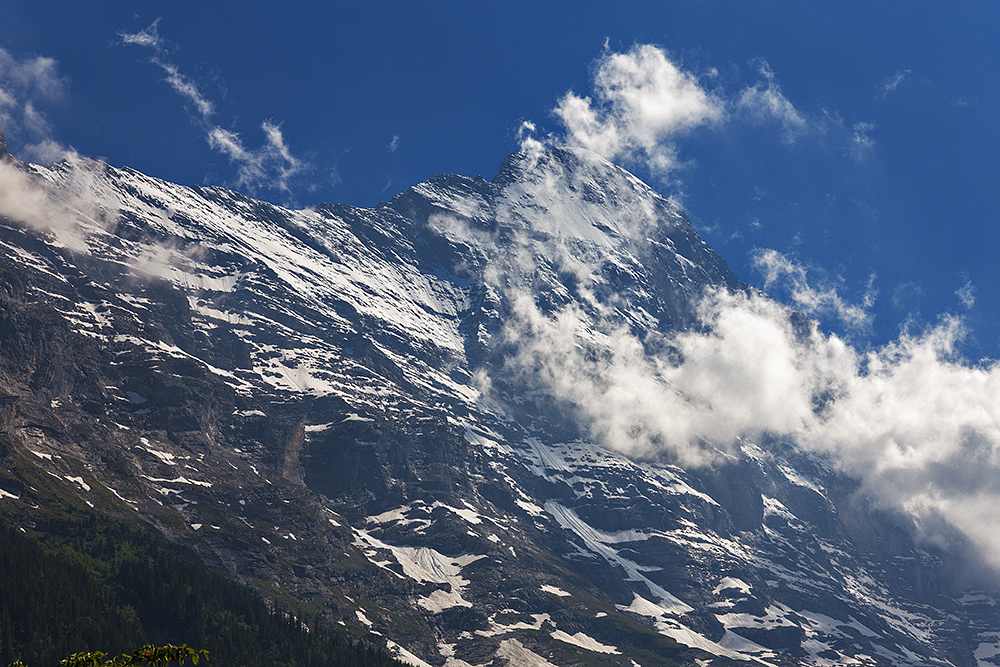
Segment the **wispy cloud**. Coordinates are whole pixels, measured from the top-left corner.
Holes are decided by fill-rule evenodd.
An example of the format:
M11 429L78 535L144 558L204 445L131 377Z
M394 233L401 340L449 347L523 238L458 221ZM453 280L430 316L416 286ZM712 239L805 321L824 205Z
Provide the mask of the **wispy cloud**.
M663 50L650 45L639 45L624 53L607 52L597 61L593 84L593 96L580 96L572 92L566 93L553 111L566 128L566 142L588 149L610 160L645 161L654 173L664 175L676 166L676 151L673 141L676 136L699 126L719 121L724 117L724 104L700 86L696 76L682 70L670 60Z
M872 152L876 142L872 139L871 134L875 129L874 123L863 121L854 124L851 130L848 147L849 154L857 161L864 161Z
M94 186L95 176L90 166L94 162L70 153L63 156L70 168L57 171L55 183L38 175L39 168L14 161L0 160L0 218L4 218L46 235L53 241L73 251L87 252L87 239L94 234L113 229L117 221L117 202L105 201Z
M139 46L151 49L154 54L151 58L151 62L158 66L165 74L165 81L187 102L191 104L202 120L207 121L214 113L214 106L202 93L196 83L181 73L178 68L169 58L167 43L160 36L158 30L159 18L143 30L136 33L118 33L123 44Z
M967 309L971 309L975 304L975 293L976 289L971 280L967 280L956 292L956 296L958 297L961 304Z
M886 78L878 87L875 99L880 100L895 92L899 87L912 73L910 69L898 70L892 75Z
M18 58L0 47L0 128L20 147L16 149L20 156L27 160L48 163L72 155L73 151L56 140L54 130L45 113L39 109L43 105L61 102L67 94L68 80L58 73L58 63L52 58L37 56Z
M165 80L170 86L194 111L194 119L203 129L210 147L226 157L237 171L236 185L254 191L265 188L289 192L294 178L308 171L308 164L291 153L279 124L269 120L262 122L260 127L264 135L264 143L258 148L247 148L238 132L223 127L213 120L216 113L215 105L203 92L196 82L181 72L176 64L170 57L166 41L161 37L158 30L160 19L156 19L150 26L136 33L118 33L122 43L147 48L153 51L150 61L163 71Z
M875 281L870 279L868 289L859 303L850 303L841 296L836 285L827 283L817 286L814 280L810 280L806 267L784 254L772 249L758 249L752 257L754 267L763 274L765 290L779 290L784 293L796 309L815 317L824 316L832 316L852 330L864 333L870 329L872 321L871 308L874 304L876 295L873 285Z
M776 122L782 127L785 141L792 143L809 130L809 123L782 92L772 69L764 59L758 58L751 62L763 80L752 86L745 87L736 98L736 107L749 122L757 124Z
M256 149L246 149L238 134L215 126L208 128L208 138L210 146L228 157L237 170L237 184L253 190L263 187L268 187L285 191L290 191L291 180L305 169L305 163L292 155L285 141L279 125L269 121L265 121L260 125L265 137L264 145Z

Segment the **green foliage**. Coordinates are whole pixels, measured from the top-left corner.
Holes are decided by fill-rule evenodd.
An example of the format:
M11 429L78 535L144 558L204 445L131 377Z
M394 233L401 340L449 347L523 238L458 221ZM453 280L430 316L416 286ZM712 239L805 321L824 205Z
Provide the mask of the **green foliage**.
M196 666L201 658L208 660L209 652L205 650L198 651L185 644L178 646L170 644L157 647L150 643L132 651L130 654L122 654L114 658L105 660L108 654L100 651L88 651L75 653L59 661L59 667L165 667L172 663L177 663L181 667L189 657ZM18 660L9 665L9 667L27 667L24 663Z
M42 531L38 539L0 520L0 666L21 661L33 665L51 665L81 646L106 646L114 656L140 644L146 648L173 638L210 650L215 661L245 667L387 667L400 664L384 651L352 638L318 617L300 617L274 606L254 591L229 580L210 569L192 555L105 517L68 513L37 518L36 529ZM141 651L127 655L132 662L105 661L107 654L75 653L60 667L123 667L137 665L164 667L168 662L151 663ZM167 651L151 651L154 661L173 656L167 644ZM196 658L175 646L177 657Z
M201 658L208 659L208 650L197 651L186 644L178 646L170 644L158 647L151 644L147 644L140 648L136 649L129 654L122 654L115 658L105 660L107 653L98 651L94 652L79 652L71 655L59 662L59 667L132 667L136 666L155 667L165 667L172 662L182 666L189 657L196 666Z

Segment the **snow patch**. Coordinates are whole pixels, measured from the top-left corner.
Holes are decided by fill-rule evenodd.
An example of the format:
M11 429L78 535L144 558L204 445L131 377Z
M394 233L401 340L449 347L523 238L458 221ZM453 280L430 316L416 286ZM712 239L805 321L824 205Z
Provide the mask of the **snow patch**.
M662 608L670 613L683 614L693 610L693 608L674 596L642 574L641 568L637 563L622 556L607 544L613 543L638 541L632 537L642 536L638 539L646 539L645 534L634 531L624 531L617 533L607 533L593 528L579 517L575 511L551 500L545 503L545 510L564 528L576 534L584 543L588 550L599 555L612 564L621 567L628 575L627 580L645 583L651 593L661 600Z
M91 491L91 487L87 484L81 476L73 477L68 475L63 477L69 481L78 484L83 490L87 491Z
M981 641L974 652L974 656L977 662L977 667L995 667L1000 657L1000 632L992 632L981 635L980 639L988 639L993 641Z
M550 633L552 638L593 652L609 654L619 654L620 652L617 647L603 644L582 632L577 632L572 636L561 630L557 630Z
M130 403L138 405L146 403L148 399L133 391L127 391L126 393L127 399Z
M433 613L438 613L447 609L457 607L472 607L473 604L463 599L460 592L454 591L446 591L438 589L434 591L426 597L420 598L416 601L420 606Z
M750 595L752 587L740 579L732 577L725 577L720 582L713 590L713 594L717 595L724 590L735 589L744 594Z
M190 480L182 476L172 479L155 478L143 475L144 478L150 481L162 483L187 484L211 488L213 483L195 480Z
M447 604L451 606L472 606L461 597L464 588L471 582L461 577L461 569L487 556L483 555L463 554L453 557L445 555L429 547L415 547L390 545L370 535L367 531L355 529L355 545L361 548L370 561L374 562L365 547L389 551L402 568L404 575L416 581L449 585L450 591L438 591L439 595L431 595L418 601L421 605L428 609L434 608L438 611L448 608L440 605Z
M523 646L520 642L515 639L508 639L501 642L499 647L495 655L508 661L508 665L515 665L518 667L556 667L554 665L542 657Z
M413 667L434 667L414 654L398 644L390 640L386 642L387 647L399 660Z

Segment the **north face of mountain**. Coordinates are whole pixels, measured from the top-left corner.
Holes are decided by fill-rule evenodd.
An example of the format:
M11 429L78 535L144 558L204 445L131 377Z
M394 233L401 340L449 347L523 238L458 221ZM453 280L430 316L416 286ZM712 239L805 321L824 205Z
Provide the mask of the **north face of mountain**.
M906 520L873 507L853 481L787 440L744 441L718 466L686 469L670 459L638 460L597 445L572 405L538 379L537 326L572 312L572 335L595 341L618 329L637 333L649 348L668 347L670 333L698 327L697 303L706 290L748 291L676 206L618 167L581 152L550 149L509 156L494 179L437 176L370 210L334 204L293 211L219 188L183 187L83 158L46 167L0 162L8 192L28 203L0 220L0 426L3 430L0 511L29 530L46 486L57 487L97 510L156 530L195 549L207 563L289 605L320 612L356 631L376 633L396 654L417 665L983 664L1000 653L993 595L963 589L955 554L917 548Z

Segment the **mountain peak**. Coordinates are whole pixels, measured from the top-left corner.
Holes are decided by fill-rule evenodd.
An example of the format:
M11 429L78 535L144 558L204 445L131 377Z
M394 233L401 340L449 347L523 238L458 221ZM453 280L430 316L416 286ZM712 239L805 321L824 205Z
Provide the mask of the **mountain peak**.
M732 461L710 469L686 469L663 460L634 460L602 445L618 435L643 438L643 420L684 420L685 414L658 400L678 351L673 334L698 327L697 305L705 291L744 288L675 204L620 167L581 149L539 148L511 155L493 182L456 175L436 176L372 209L332 204L290 211L220 188L189 188L85 159L29 168L45 194L71 207L45 207L30 221L0 220L0 395L19 396L17 411L0 416L0 516L34 528L48 498L78 497L96 510L144 522L269 593L296 597L357 634L367 633L429 664L665 664L967 664L996 642L996 598L983 593L945 600L949 573L971 570L915 545L906 525L875 509L825 462L782 440L744 441Z
M4 134L2 130L0 130L0 159L4 159L10 155L8 148L7 142Z

